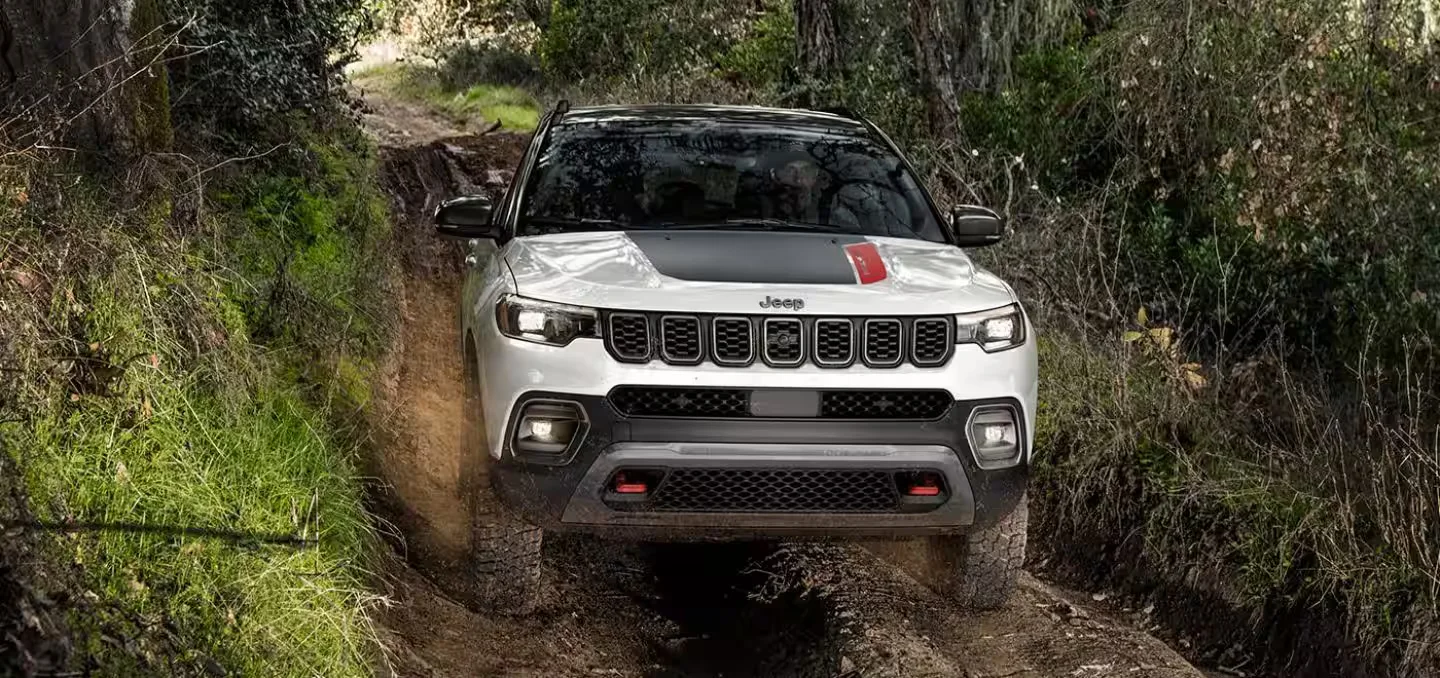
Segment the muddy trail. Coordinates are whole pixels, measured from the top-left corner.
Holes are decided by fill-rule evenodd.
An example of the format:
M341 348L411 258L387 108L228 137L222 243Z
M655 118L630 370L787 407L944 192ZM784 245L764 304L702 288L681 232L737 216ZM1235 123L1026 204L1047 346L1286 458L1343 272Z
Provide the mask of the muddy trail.
M442 122L369 95L367 119L382 148L382 173L397 213L395 278L403 323L395 349L381 371L371 467L374 510L385 522L395 553L384 574L389 602L375 617L386 650L379 675L433 678L467 676L758 676L1176 677L1200 676L1183 659L1140 629L1145 620L1115 619L1086 608L1071 595L1027 576L1006 608L981 615L962 611L920 584L905 568L916 559L905 544L630 544L590 538L546 535L543 606L526 617L472 612L447 592L463 590L468 524L459 483L463 389L457 313L463 253L459 245L431 237L427 218L439 199L477 191L499 198L526 140L510 133L447 137Z

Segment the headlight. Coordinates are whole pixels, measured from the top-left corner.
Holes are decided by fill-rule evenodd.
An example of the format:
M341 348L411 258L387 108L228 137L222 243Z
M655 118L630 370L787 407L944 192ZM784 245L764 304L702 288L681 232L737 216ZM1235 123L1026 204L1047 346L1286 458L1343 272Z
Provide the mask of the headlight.
M511 294L503 295L496 307L496 319L500 332L508 337L553 346L566 346L574 339L584 337L599 337L598 313L593 309L530 299Z
M1019 303L981 312L956 315L956 342L960 344L969 343L978 344L987 352L1001 351L1022 345L1025 341L1025 319Z

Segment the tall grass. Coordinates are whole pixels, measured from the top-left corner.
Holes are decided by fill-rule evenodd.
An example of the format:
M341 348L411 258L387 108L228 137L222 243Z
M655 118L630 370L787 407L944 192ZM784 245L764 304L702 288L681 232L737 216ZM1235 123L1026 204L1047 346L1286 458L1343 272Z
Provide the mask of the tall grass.
M66 179L63 165L40 157L10 164L0 196L26 195L0 206L0 257L7 273L0 290L7 326L0 339L0 362L8 368L0 392L0 441L23 472L35 518L56 528L50 558L78 567L77 662L104 676L160 675L368 676L375 649L366 579L376 540L362 504L355 437L345 427L364 402L368 361L384 340L384 294L354 291L374 284L388 227L370 156L354 130L298 129L296 142L271 162L241 166L214 177L203 201L163 169L134 177L152 183L129 192Z

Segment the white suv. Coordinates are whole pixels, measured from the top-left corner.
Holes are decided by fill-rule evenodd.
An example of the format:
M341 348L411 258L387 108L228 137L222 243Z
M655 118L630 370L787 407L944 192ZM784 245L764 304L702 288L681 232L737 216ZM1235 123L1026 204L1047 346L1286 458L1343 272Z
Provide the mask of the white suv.
M435 214L439 234L470 241L461 313L474 443L466 461L476 508L471 573L478 602L516 610L536 603L542 531L584 531L623 539L924 538L936 585L971 606L990 607L1004 602L1024 557L1026 497L1036 407L1037 359L1032 327L1011 286L974 264L962 248L998 243L1003 224L989 209L959 205L945 220L894 143L869 122L849 114L744 107L668 106L570 108L562 103L544 117L507 192L498 205L480 196L449 200Z

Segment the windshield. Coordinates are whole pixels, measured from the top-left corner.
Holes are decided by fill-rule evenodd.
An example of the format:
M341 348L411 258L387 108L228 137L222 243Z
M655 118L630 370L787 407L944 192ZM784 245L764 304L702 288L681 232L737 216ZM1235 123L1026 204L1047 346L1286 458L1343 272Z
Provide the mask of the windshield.
M764 228L912 238L944 242L943 231L916 180L893 152L872 139L814 129L801 129L733 122L655 121L606 122L557 124L536 163L523 205L518 235L598 228Z

